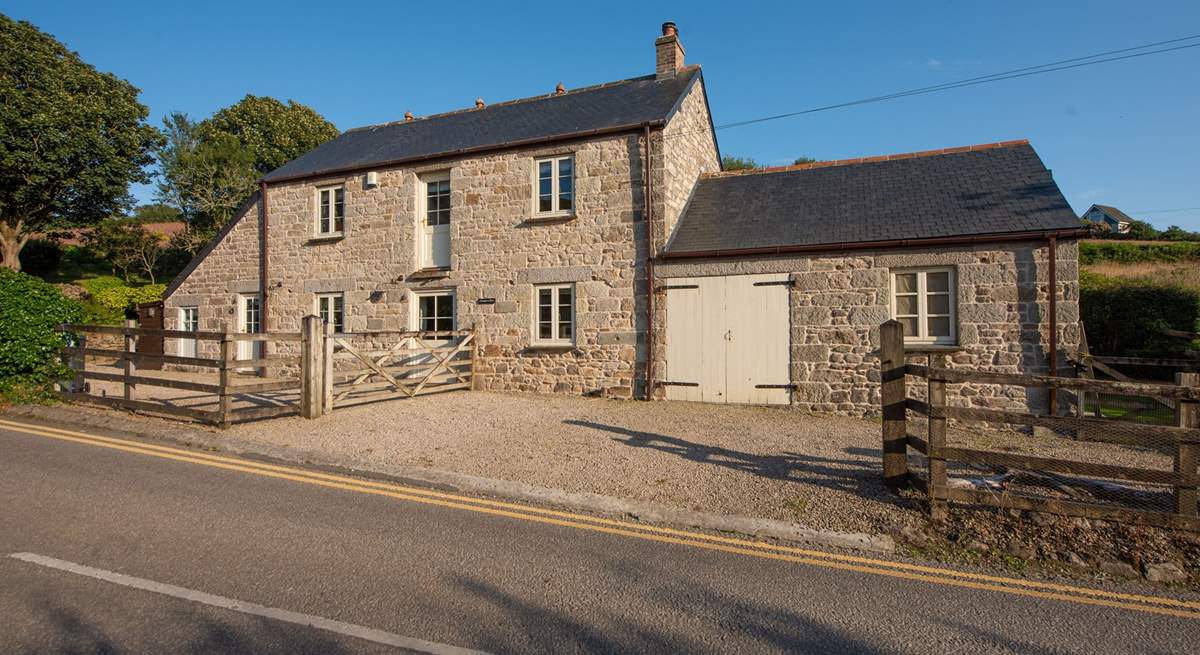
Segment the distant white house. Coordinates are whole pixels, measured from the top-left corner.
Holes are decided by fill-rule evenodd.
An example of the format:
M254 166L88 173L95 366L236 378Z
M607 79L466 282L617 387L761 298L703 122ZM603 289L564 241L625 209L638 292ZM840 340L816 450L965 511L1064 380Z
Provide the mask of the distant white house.
M1129 232L1131 225L1132 218L1116 207L1094 204L1082 215L1081 219L1093 223L1102 223L1108 226L1111 232L1124 234Z

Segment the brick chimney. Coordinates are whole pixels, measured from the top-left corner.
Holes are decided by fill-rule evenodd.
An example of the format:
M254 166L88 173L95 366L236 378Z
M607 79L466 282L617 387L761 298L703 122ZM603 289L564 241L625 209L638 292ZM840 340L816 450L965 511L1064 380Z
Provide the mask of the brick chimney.
M684 50L679 40L677 27L674 22L664 22L662 26L662 36L657 38L655 42L656 48L656 77L660 79L667 77L674 76L678 70L684 67Z

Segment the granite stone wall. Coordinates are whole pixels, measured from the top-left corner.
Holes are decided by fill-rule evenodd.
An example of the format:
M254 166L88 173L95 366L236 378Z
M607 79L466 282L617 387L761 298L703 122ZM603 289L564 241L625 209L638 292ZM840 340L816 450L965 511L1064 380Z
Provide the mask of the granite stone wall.
M1017 242L963 247L918 248L724 260L678 260L660 265L656 271L662 278L761 273L790 273L794 283L790 292L792 381L797 384L792 404L805 410L863 415L878 413L880 400L878 358L879 325L890 318L890 273L895 270L937 266L954 268L958 343L952 347L910 346L910 363L927 363L931 355L943 356L950 367L1012 373L1045 374L1048 369L1048 249L1045 242ZM1069 369L1060 353L1073 351L1079 340L1079 298L1077 244L1068 240L1057 247L1057 310L1060 372ZM965 406L1005 409L1044 409L1046 394L1017 387L982 384L952 384L947 391L951 402ZM660 322L659 354L665 356L666 322ZM922 396L921 388L910 395Z

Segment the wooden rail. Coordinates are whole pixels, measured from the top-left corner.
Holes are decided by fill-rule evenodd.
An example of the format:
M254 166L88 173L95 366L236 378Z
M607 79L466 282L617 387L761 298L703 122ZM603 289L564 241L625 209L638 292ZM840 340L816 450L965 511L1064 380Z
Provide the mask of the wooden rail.
M881 389L884 481L893 486L911 482L928 496L931 515L944 516L949 502L956 502L1053 513L1200 531L1200 372L1177 373L1175 385L1124 381L1017 374L946 368L944 355L929 355L930 365L906 364L901 323L889 321L881 326ZM947 422L952 420L1048 428L1056 432L1087 431L1102 433L1118 427L1121 437L1111 442L1144 448L1171 448L1175 466L1170 470L1013 453L1008 451L952 446L947 443ZM1177 425L1151 425L1106 418L1032 413L950 405L946 394L950 383L985 383L1029 388L1078 389L1093 393L1137 395L1172 400L1177 406ZM1173 513L1098 501L1049 498L1011 490L969 489L950 484L947 461L1054 476L1063 474L1170 487L1174 494ZM926 437L908 434L907 411L927 418ZM909 470L908 452L910 448L925 456L927 471L923 478ZM925 380L925 400L907 396L908 376Z

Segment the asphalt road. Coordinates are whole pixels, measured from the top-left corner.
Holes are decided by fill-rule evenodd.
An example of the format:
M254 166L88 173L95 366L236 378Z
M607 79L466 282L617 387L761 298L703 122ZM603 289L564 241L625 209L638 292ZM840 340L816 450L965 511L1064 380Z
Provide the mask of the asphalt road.
M261 469L176 453L71 441L0 428L0 653L405 652L391 643L431 652L451 652L454 647L495 653L644 652L854 652L1195 653L1200 639L1200 608L1100 595L1034 589L979 580L966 585L1012 587L1014 592L968 586L866 560L821 559L679 533L639 532L607 523L393 491L387 485Z

